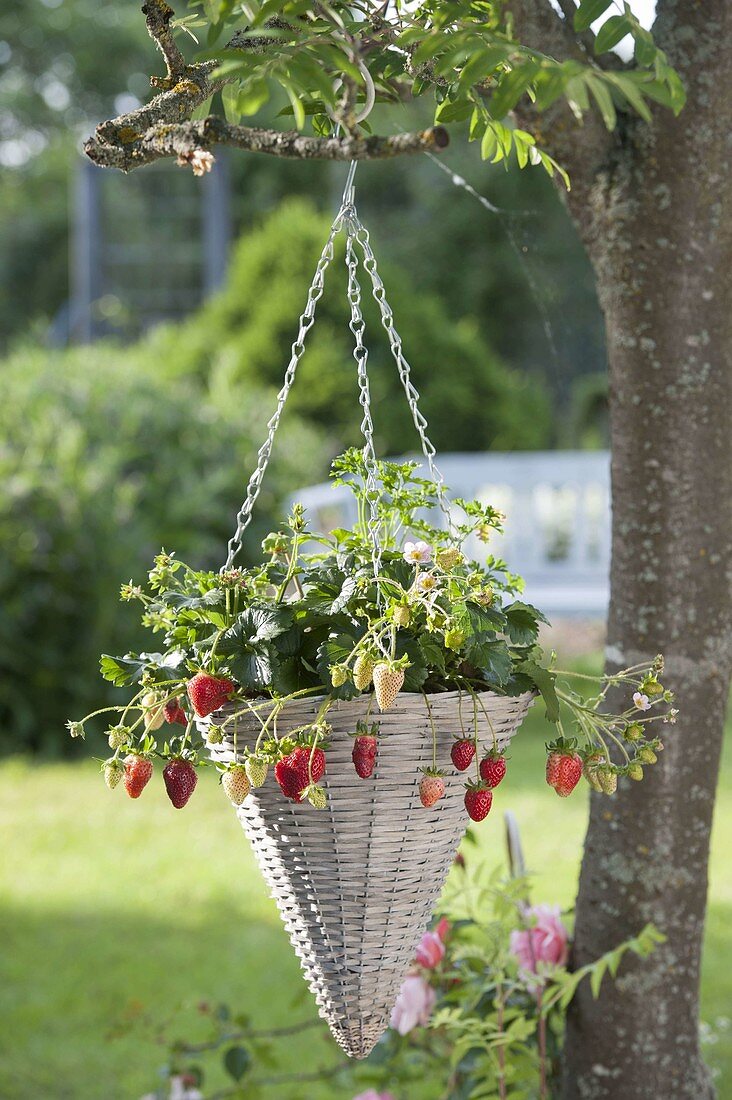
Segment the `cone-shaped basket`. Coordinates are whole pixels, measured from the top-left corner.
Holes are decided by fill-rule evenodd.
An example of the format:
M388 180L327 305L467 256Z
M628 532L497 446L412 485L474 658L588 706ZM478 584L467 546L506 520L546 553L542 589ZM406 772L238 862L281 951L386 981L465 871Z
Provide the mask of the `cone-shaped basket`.
M263 787L251 793L237 812L321 1011L338 1043L350 1057L365 1058L385 1030L403 980L413 960L416 944L425 930L469 820L464 807L464 779L475 779L474 769L461 777L450 764L450 747L461 730L458 692L428 695L437 736L437 761L446 773L446 795L429 810L419 800L419 769L432 764L432 731L424 696L403 693L386 713L370 715L380 728L377 764L372 779L359 779L352 764L353 733L358 719L366 719L369 695L331 705L326 718L332 729L325 779L329 807L323 812L285 799L271 774ZM508 746L534 697L531 693L509 698L482 692L477 713L478 733L484 749ZM277 718L278 735L315 720L323 698L319 697L287 704ZM262 726L255 714L237 718L237 751L242 760L244 747L252 746ZM475 715L472 696L462 693L461 711L464 728L472 733ZM223 744L208 746L214 760L234 760L233 734ZM218 723L231 711L228 707L214 715Z

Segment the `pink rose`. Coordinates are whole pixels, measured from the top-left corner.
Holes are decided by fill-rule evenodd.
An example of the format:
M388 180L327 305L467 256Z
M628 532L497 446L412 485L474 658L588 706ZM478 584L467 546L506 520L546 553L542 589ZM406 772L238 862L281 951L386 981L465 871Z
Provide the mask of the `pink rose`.
M402 1037L418 1026L426 1026L436 1000L435 992L424 978L418 975L410 975L404 981L391 1015L390 1024Z
M517 960L521 970L530 973L536 973L539 963L552 964L560 967L568 961L568 932L561 919L559 906L538 905L530 908L526 915L531 927L513 931L510 937L510 950Z
M428 969L433 969L439 964L445 954L445 946L440 936L437 931L426 931L422 937L421 941L417 947L415 957L417 964Z
M387 1092L377 1093L373 1088L366 1091L353 1098L353 1100L395 1100L392 1094Z

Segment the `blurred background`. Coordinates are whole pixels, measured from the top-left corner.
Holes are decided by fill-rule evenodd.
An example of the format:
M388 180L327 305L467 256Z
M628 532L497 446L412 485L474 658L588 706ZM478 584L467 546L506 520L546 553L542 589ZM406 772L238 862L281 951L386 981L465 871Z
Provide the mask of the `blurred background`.
M198 565L219 566L278 388L315 264L339 201L346 166L217 153L214 171L202 180L168 163L125 176L94 168L79 154L80 143L95 123L145 100L156 63L137 5L98 0L6 0L0 12L0 442L0 819L6 841L0 916L6 948L0 985L0 1097L134 1098L153 1087L160 1055L149 1036L159 1024L203 999L261 1006L265 1024L312 1013L279 922L223 797L208 774L185 818L174 817L162 791L150 789L140 804L115 804L91 759L107 746L69 742L64 721L105 703L107 691L97 672L100 651L124 652L142 637L133 612L117 600L120 582L141 579L161 546ZM460 495L484 495L509 515L502 552L527 579L527 597L548 611L555 625L547 640L567 658L600 666L609 554L607 387L602 321L587 260L556 192L542 171L493 169L457 132L439 167L424 156L358 167L357 196L449 485ZM331 456L358 439L357 390L346 317L342 263L331 270L244 552L250 558L293 494L327 523L330 501L322 486ZM572 904L585 810L579 796L567 810L541 785L543 722L534 715L516 756L512 807L519 817L541 900ZM373 303L365 302L378 449L384 455L415 448L411 420ZM724 1004L732 992L715 957L732 901L732 883L714 877L705 984L705 1026L716 1071L732 1066ZM325 1032L282 1054L293 1065L333 1054ZM488 821L479 832L498 863L500 822ZM455 185L451 172L470 182L488 204ZM732 824L722 801L715 840ZM404 128L430 121L405 109Z

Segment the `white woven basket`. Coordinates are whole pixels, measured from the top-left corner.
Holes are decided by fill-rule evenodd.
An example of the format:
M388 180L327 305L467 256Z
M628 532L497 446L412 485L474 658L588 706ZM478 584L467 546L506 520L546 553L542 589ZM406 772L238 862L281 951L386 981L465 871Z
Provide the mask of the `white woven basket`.
M357 776L351 758L356 721L366 718L370 696L332 704L326 718L332 728L325 780L329 807L323 812L285 799L271 774L263 787L251 793L237 812L321 1011L338 1043L350 1057L365 1058L386 1028L397 994L413 960L416 945L428 923L468 821L463 801L465 779L451 766L450 749L455 736L461 734L457 691L428 696L437 735L437 764L447 772L445 796L429 810L419 800L419 768L432 765L432 731L423 695L402 693L387 713L370 717L380 725L379 751L373 778L364 781ZM495 741L503 749L516 732L534 697L530 692L511 699L488 692L481 696L477 716L479 736L486 751ZM277 726L280 735L315 719L323 699L319 697L289 702L279 714ZM237 719L237 748L241 759L245 746L252 746L262 725L254 713ZM208 745L213 760L234 760L233 734L220 745ZM473 728L472 697L462 693L462 718L467 731ZM217 723L231 710L230 706L215 713Z

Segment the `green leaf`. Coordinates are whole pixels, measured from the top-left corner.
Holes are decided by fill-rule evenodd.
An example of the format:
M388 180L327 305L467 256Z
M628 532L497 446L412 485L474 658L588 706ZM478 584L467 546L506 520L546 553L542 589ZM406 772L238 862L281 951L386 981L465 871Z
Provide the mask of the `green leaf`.
M238 111L241 116L250 116L255 114L269 101L270 93L268 82L264 79L254 78L245 82L240 88L237 95L236 103Z
M251 1063L251 1058L247 1050L242 1046L232 1046L224 1053L223 1064L226 1071L236 1082L240 1081L248 1070Z
M585 78L588 88L595 99L602 115L606 128L610 131L614 130L616 123L616 113L610 90L601 78L596 77L592 73L588 72Z
M441 675L445 675L445 659L446 655L443 647L432 635L422 635L419 640L419 644L424 662L429 668L433 669Z
M601 986L606 970L606 958L602 957L597 962L592 969L590 976L590 985L593 998L598 999Z
M259 651L246 650L227 659L227 665L232 675L243 688L247 689L268 687L272 683L276 662L269 647L262 647Z
M504 118L515 105L531 84L540 68L540 62L527 59L523 64L517 66L501 78L496 90L491 97L488 104L488 109L492 117L497 120Z
M589 29L590 25L603 15L612 4L612 0L582 0L574 16L574 29L579 32Z
M606 74L606 79L618 88L623 95L644 121L651 122L651 113L643 97L642 91L633 79L628 79L628 75L619 73L609 73Z
M467 660L483 672L487 680L501 687L507 683L512 671L512 658L505 641L497 640L483 640L468 648L466 654Z
M256 645L264 641L270 641L286 631L292 626L293 619L291 610L283 607L248 608L240 614L235 625L226 632L222 638L219 649L222 653L226 651L226 645L229 640L236 643L244 642L252 645Z
M306 115L300 96L289 80L280 75L278 78L279 82L284 89L292 106L297 128L301 130L305 127Z
M503 608L506 621L506 632L514 645L523 645L531 643L535 640L538 634L538 626L539 622L547 623L547 618L536 608L519 600Z
M595 53L599 55L612 49L628 34L633 32L633 24L627 15L613 15L605 22L596 35L594 46Z
M232 83L224 86L221 90L221 97L225 116L228 122L232 124L238 124L240 117L240 112L238 106L238 99L239 91L237 83Z
M176 672L183 664L186 658L185 653L179 649L166 654L156 653L141 653L137 655L129 653L122 657L116 657L104 654L100 660L100 670L103 677L116 686L125 686L139 681L142 674L150 665L163 672L163 676L172 679L176 678Z

